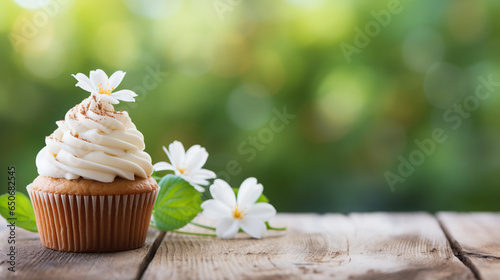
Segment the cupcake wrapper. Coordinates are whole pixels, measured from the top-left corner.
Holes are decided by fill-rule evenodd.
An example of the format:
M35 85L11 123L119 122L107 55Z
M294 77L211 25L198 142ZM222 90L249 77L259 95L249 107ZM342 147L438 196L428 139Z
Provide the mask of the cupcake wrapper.
M107 252L128 250L138 248L144 245L150 221L152 210L159 190L140 194L93 196L87 196L55 194L29 190L29 194L32 201L41 242L45 247L56 250L75 252Z

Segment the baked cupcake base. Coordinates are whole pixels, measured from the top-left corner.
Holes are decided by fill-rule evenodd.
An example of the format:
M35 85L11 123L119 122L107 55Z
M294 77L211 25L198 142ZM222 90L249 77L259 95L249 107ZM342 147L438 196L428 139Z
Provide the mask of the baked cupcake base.
M74 252L105 252L129 250L144 246L153 207L158 193L158 187L155 180L151 178L144 179L140 178L133 181L117 178L113 183L104 183L86 179L70 180L40 176L27 188L32 201L41 241L45 247L56 250Z

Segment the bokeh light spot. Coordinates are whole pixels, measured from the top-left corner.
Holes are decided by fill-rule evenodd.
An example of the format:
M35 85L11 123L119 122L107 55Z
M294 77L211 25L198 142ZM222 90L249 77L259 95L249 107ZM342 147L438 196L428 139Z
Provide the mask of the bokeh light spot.
M51 79L56 77L60 75L63 71L65 69L66 59L65 53L63 47L58 43L54 41L47 50L42 55L34 56L24 56L24 63L27 70L32 74L37 77L47 79Z
M444 45L441 36L436 32L431 29L422 28L413 31L406 36L402 49L404 61L409 68L417 72L424 73L428 70L431 65L441 61L444 53Z
M24 54L33 56L41 54L47 50L55 37L54 24L45 14L45 17L40 17L45 13L40 13L27 11L20 14L15 21L10 36L11 42L14 49Z
M338 1L329 1L317 9L302 9L299 13L300 20L295 21L295 25L293 28L294 33L298 41L303 44L306 45L314 43L327 44L338 42L347 35L349 34L354 24L354 14L351 2L349 1L342 0Z
M38 9L48 4L51 0L15 0L13 1L21 7L27 9Z
M5 7L0 6L0 32L4 32L10 29L11 19L9 18L8 11Z
M316 99L315 106L321 120L326 126L327 131L323 131L323 134L331 140L335 140L341 138L350 131L365 107L367 102L367 89L363 87L363 82L350 73L342 72L337 72L329 75L324 79L319 88Z
M265 124L268 120L272 112L272 101L266 89L258 85L252 84L246 84L235 89L230 95L227 102L227 112L232 121L241 128L247 130L255 129Z
M298 6L302 8L306 8L313 9L320 7L324 2L324 0L287 0L285 1L289 3Z
M167 18L172 16L179 12L183 4L183 0L157 0L153 1L133 0L126 0L126 3L130 11L138 15L139 15L155 19L163 18Z

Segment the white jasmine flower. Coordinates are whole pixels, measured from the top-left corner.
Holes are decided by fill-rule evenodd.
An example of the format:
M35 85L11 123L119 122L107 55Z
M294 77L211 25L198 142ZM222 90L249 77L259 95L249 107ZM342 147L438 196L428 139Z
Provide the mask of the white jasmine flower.
M205 148L204 148L199 145L195 145L189 148L186 153L182 143L178 141L175 141L169 145L169 149L163 146L165 152L171 163L161 162L156 163L153 167L155 171L173 170L176 174L188 182L200 192L204 192L205 189L199 185L207 185L210 183L206 180L216 178L216 174L212 171L205 169L201 169L206 162L209 155Z
M223 180L216 179L210 189L213 198L204 202L201 206L203 210L203 215L210 219L219 220L216 229L216 235L221 238L231 238L236 235L240 227L245 232L254 238L261 238L264 234L266 230L266 226L265 222L274 217L276 213L275 207L268 203L255 203L261 195L263 191L263 184L258 184L256 178L251 177L246 179L241 185L236 199L233 189Z
M81 73L72 76L76 78L78 82L76 86L80 87L95 96L109 102L113 104L118 104L120 100L130 102L135 102L134 98L138 95L130 90L122 90L112 93L112 92L121 82L126 73L122 71L117 71L111 75L109 79L103 70L99 69L94 71L90 71L90 78L85 75Z

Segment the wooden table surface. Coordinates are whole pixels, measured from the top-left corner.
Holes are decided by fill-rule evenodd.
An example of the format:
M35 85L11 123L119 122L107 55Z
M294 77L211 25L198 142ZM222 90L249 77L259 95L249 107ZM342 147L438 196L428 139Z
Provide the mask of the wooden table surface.
M270 222L274 227L285 226L289 228L286 232L268 231L266 237L261 240L250 239L244 233L231 240L223 240L216 238L166 233L150 228L145 246L139 249L116 253L71 253L48 250L41 245L38 235L16 228L16 272L8 272L9 265L6 261L8 231L2 218L1 222L0 241L2 245L0 279L352 279L500 279L500 213L439 213L434 215L423 213L354 213L349 215L333 214L280 214ZM207 232L191 225L182 229L188 231ZM210 224L198 216L197 221Z

